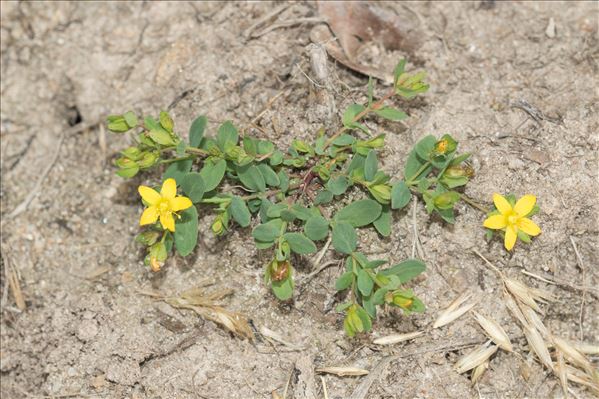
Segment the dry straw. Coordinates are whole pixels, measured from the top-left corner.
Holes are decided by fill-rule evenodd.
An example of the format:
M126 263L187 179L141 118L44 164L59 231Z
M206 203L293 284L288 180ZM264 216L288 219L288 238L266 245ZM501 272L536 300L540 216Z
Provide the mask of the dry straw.
M381 345L387 345L394 344L407 341L417 337L423 334L423 331L414 332L402 334L394 334L387 336L378 338L373 341L374 344Z
M366 375L370 372L364 369L352 367L338 367L332 366L334 367L327 367L317 368L315 371L319 373L333 374L339 376L359 376Z
M433 328L441 327L450 323L454 321L473 308L475 304L474 302L465 305L461 307L459 306L470 299L471 299L472 295L465 292L459 296L443 311L440 314L434 323Z
M455 367L456 371L460 374L472 369L476 368L484 363L497 351L498 347L494 345L488 345L488 343L480 346L474 350L467 354L463 356L456 362Z
M501 348L509 352L513 352L513 347L509 338L509 337L502 327L495 321L493 319L487 318L480 314L474 311L474 316L478 323L492 340Z

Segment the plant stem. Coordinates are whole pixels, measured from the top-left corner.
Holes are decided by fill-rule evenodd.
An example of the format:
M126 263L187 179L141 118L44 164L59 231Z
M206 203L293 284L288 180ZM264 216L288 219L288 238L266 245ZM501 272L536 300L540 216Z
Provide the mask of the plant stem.
M422 165L414 175L410 179L406 181L406 185L410 186L415 184L415 183L414 179L416 178L430 166L430 161L428 161Z
M174 158L162 160L159 162L162 164L167 164L180 161L191 159L194 159L194 157L190 156L186 156L184 157Z
M380 99L376 102L372 104L372 106L366 108L355 116L352 120L352 123L360 120L366 115L372 111L380 108L384 103L384 102L395 94L394 88L388 92ZM323 151L330 146L334 140L344 132L350 129L346 128L348 127L343 126L328 139L323 146Z
M468 204L473 207L481 211L486 214L490 212L490 210L481 205L464 194L459 194L461 199Z
M280 189L273 189L268 191L244 196L240 197L242 199L246 201L249 200L262 197L268 197L279 193L283 191ZM293 190L299 188L301 185L301 183L297 183L299 184L290 185L287 190Z

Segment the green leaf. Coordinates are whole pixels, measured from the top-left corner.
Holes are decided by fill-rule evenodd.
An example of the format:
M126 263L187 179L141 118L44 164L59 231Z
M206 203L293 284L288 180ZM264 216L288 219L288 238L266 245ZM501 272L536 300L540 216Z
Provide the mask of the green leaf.
M357 170L363 168L365 163L365 156L359 155L360 154L355 154L352 158L352 159L348 167L347 172L349 175L352 171Z
M530 244L531 242L531 237L527 234L520 230L517 230L517 237L522 241L525 243Z
M161 129L159 130L151 130L148 134L151 139L155 142L161 145L167 146L171 146L176 144L172 137L167 131Z
M472 155L469 153L464 153L452 159L449 165L452 166L458 165L469 158Z
M388 205L385 205L382 210L380 215L373 223L375 228L382 236L387 237L391 234L391 221L392 219L390 210Z
M394 86L396 86L399 78L404 72L406 63L406 59L401 59L394 69Z
M300 233L287 233L282 236L289 244L292 251L298 254L307 254L316 252L317 248L315 244L307 237Z
M177 144L176 149L176 153L178 157L183 157L185 154L186 147L186 143L182 140Z
M174 236L174 241L177 252L183 257L189 255L194 249L197 243L198 233L198 215L196 207L194 206L188 208L180 213L181 218L176 221Z
M363 308L359 307L356 309L356 313L360 320L362 325L362 329L358 331L362 332L366 332L370 331L372 327L372 323L370 318L366 311Z
M380 215L383 207L376 201L369 199L365 199L354 202L339 210L335 216L335 220L339 222L346 222L350 224L354 227L361 227L369 224L376 220Z
M162 130L164 131L160 124L151 117L145 117L144 120L145 128L150 131L153 130Z
M233 125L231 121L226 121L219 127L216 140L219 147L222 151L226 151L230 147L237 145L239 138L238 132L234 125Z
M361 269L358 273L357 285L360 292L363 296L369 296L372 292L374 286L374 282L367 271L365 269Z
M309 239L316 241L321 240L328 236L329 230L329 223L324 217L320 216L313 216L308 219L304 227L304 232Z
M231 201L229 208L231 214L233 218L241 227L245 227L249 226L251 219L251 215L244 200L237 196L234 196Z
M238 167L237 170L238 176L242 184L249 189L253 191L257 191L262 192L266 190L266 184L265 180L260 171L256 166L252 165L244 165L246 166Z
M199 173L195 172L189 172L181 179L180 184L183 191L190 200L194 203L199 202L202 198L205 191L205 185L203 179Z
M463 186L468 183L469 179L468 177L464 176L448 176L444 174L439 181L448 188L450 189L458 187Z
M139 166L135 165L133 167L120 169L116 172L117 175L123 178L130 178L136 175L139 171Z
M432 151L437 141L435 137L431 135L427 135L416 144L414 148L416 151L416 153L422 160L427 161L429 160L431 151Z
M378 169L378 161L377 156L375 150L370 150L366 158L364 166L364 176L367 181L372 181Z
M392 209L401 209L405 207L409 202L411 198L411 193L409 188L403 180L393 185L392 189L391 198L391 203Z
M168 132L173 132L174 124L173 120L172 119L169 114L165 111L161 111L159 115L159 118L161 126Z
M257 154L258 150L258 140L250 137L248 136L244 136L242 142L243 140L243 147L246 153L254 158Z
M189 159L185 160L174 162L168 167L164 173L163 177L163 181L169 178L174 178L179 185L182 181L186 174L190 171L192 166L193 160Z
M364 267L366 268L373 269L377 268L382 265L386 264L388 262L385 260L374 260L372 261L368 261L368 262Z
M353 128L357 127L355 119L359 113L360 114L365 109L363 105L357 104L351 104L344 113L342 120L343 125L347 128Z
M353 276L354 276L353 272L349 271L344 273L336 280L335 284L335 288L337 291L341 291L346 289L350 286L353 281Z
M406 118L407 118L407 114L404 112L391 107L383 107L375 111L375 113L379 116L385 119L393 121L400 121Z
M255 227L252 233L253 238L257 241L264 242L266 243L275 241L280 235L283 222L281 219L274 219L266 223L261 224Z
M303 221L306 221L314 215L313 211L299 204L293 204L290 210L294 215L297 219L299 219Z
M314 200L314 205L318 205L328 203L333 199L333 194L331 191L327 190L321 190L316 196Z
M133 128L137 126L138 122L137 116L136 116L134 112L130 111L127 111L123 116L125 121L129 128Z
M330 180L329 181L326 186L329 191L334 195L342 195L347 189L349 185L349 181L346 176L342 175Z
M207 116L200 116L195 119L192 123L190 128L189 135L190 146L198 148L200 145L204 135L205 129L207 125Z
M342 134L331 143L337 146L344 146L353 144L356 140L353 136L346 134Z
M266 198L263 198L261 202L259 212L260 219L261 223L266 223L268 220L268 211L271 206L273 206L272 202Z
M352 225L346 222L337 222L333 228L332 233L332 244L335 249L339 252L346 254L350 254L356 250L357 246L357 240L358 240L356 232Z
M262 163L261 163L256 166L262 175L264 180L267 185L274 187L278 187L281 183L279 178L272 168L266 164Z
M388 276L393 275L397 276L401 281L401 283L405 283L409 281L425 271L426 267L422 261L415 259L409 259L380 272L382 274Z
M285 280L279 281L273 281L271 286L272 290L276 297L280 300L286 300L290 299L293 295L293 291L294 283L290 274Z
M226 167L226 161L220 158L216 163L206 162L203 167L199 172L204 182L205 186L205 191L209 192L215 189L219 184L223 178L225 173Z

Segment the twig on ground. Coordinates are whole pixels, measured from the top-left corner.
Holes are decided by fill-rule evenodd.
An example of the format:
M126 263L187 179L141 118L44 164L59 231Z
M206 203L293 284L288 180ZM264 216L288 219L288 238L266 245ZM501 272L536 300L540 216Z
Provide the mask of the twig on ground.
M582 297L579 316L579 326L580 340L583 341L584 339L583 327L584 315L584 308L586 300L586 289L584 288L586 283L586 271L585 266L576 244L572 236L569 237L576 255L578 265L582 272L582 282L581 286L583 287L582 293Z
M322 249L313 261L314 266L316 266L319 264L326 253L332 241L332 237L329 237Z
M320 376L321 382L322 383L324 399L328 399L328 393L326 383L324 376Z
M556 278L551 279L532 273L523 269L520 271L524 274L544 282L549 284L567 287L576 290L583 291L585 290L591 294L595 295L597 297L599 294L599 289L593 287L576 285L560 279L554 279Z
M393 358L394 357L388 356L383 358L368 375L368 376L363 379L353 392L350 397L350 399L363 399L367 397L368 392L375 381L379 379Z
M313 24L325 22L324 19L316 17L306 17L304 18L300 18L289 20L284 20L273 24L254 34L251 34L251 38L258 38L274 30L301 24Z
M265 23L273 19L278 15L287 9L291 4L289 3L284 3L269 13L260 18L243 32L243 36L247 39L246 40L252 37L252 33L260 26Z
M413 233L414 239L413 237L412 258L416 257L415 256L415 252L417 252L420 259L424 260L424 252L420 243L417 225L416 210L417 201L413 201L412 212L412 225Z

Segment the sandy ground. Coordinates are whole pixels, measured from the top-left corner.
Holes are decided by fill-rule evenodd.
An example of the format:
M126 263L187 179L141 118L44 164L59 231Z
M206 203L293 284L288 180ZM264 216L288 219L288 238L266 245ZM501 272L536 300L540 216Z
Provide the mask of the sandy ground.
M415 228L422 243L429 272L414 288L428 306L427 313L407 317L388 311L376 321L373 334L352 341L343 335L341 315L324 309L340 269L332 266L320 274L290 306L279 304L260 281L265 259L252 245L249 229L238 229L222 240L201 234L199 249L187 259L175 258L161 274L152 274L142 263L143 254L133 241L142 206L135 191L137 184L158 178L149 174L129 183L114 175L113 158L129 139L108 134L98 123L108 114L132 110L154 114L171 104L176 126L185 131L195 115L206 114L212 127L227 119L246 127L275 94L285 92L257 122L261 129L249 132L286 146L294 136L309 137L320 127L337 128L340 113L349 102L363 100L367 79L329 60L335 114L319 103L308 56L311 22L280 28L249 40L243 35L253 23L283 3L99 3L1 2L1 121L2 309L0 367L2 397L270 398L275 390L281 397L289 381L288 397L302 397L314 366L354 366L371 370L374 377L366 398L535 398L562 397L559 382L528 355L526 341L501 302L499 280L471 250L476 249L511 276L550 291L559 299L545 307L544 323L559 337L599 342L598 294L583 287L598 287L598 73L597 4L578 2L497 2L492 8L473 3L413 3L391 6L410 23L422 43L409 67L426 69L432 89L420 101L398 103L411 115L404 125L371 123L371 127L389 135L383 166L391 175L399 174L411 145L423 135L451 133L472 156L477 175L467 188L468 195L488 204L493 192L535 193L543 210L536 218L544 233L529 246L521 245L509 255L498 240L485 242L481 212L462 205L454 227L428 217L421 202L395 217L392 237L382 240L373 233L363 233L361 246L368 254L387 254L395 262L412 255ZM213 324L140 294L140 290L158 290L168 296L192 287L207 277L236 292L226 306L249 316L257 328L268 327L298 347L237 339ZM438 312L467 287L481 299L476 309L501 321L523 357L499 352L477 387L451 369L456 360L472 344L486 339L471 317L463 317L445 328L429 329ZM324 377L329 398L347 398L367 377L334 377ZM415 341L382 348L371 343L374 337L420 329L427 332ZM276 21L319 16L314 3L289 3ZM378 48L373 60L388 71L405 53ZM19 282L25 302L22 312L6 288L12 274ZM513 104L524 100L545 116L536 121ZM572 285L550 285L524 275L522 270ZM573 385L576 397L589 398L591 393ZM322 380L316 376L315 393L323 398ZM209 227L208 214L200 222L205 232ZM555 23L555 34L546 31L551 18ZM309 263L299 273L309 273Z

